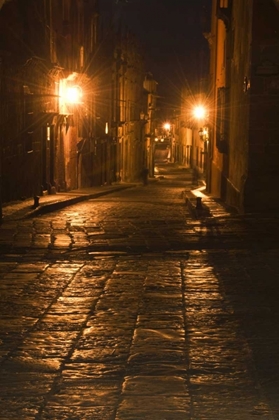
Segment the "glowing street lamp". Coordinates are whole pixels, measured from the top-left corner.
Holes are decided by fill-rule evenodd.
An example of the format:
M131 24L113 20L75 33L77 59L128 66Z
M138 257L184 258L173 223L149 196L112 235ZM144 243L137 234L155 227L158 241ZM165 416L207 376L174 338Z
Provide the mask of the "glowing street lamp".
M171 126L169 125L171 124L166 122L163 127L165 130L169 131Z
M192 147L199 147L203 149L204 159L204 170L206 182L206 190L209 191L210 189L210 179L211 175L210 164L210 142L209 111L204 105L200 104L192 108L193 130L196 131L199 136L200 140L204 142L204 145L202 146L197 142L195 134L193 137L193 142ZM193 162L193 173L198 172L197 162Z
M206 118L207 112L205 107L201 105L197 106L196 106L193 111L193 116L198 120L202 120Z
M82 104L82 100L83 94L81 87L78 85L73 83L67 79L61 79L59 83L59 113L62 114L69 114L73 112L72 106L73 108L73 106Z
M79 104L81 101L82 95L82 91L80 87L76 85L77 86L70 86L66 88L65 93L65 98L64 98L66 103L77 104Z
M209 132L208 127L202 127L201 129L200 127L199 134L200 138L204 141L208 141L209 137Z
M206 120L208 119L208 112L206 108L202 105L197 105L193 110L193 116L196 120L200 122L201 125L206 124ZM207 126L203 126L199 129L199 133L198 131L200 138L204 141L208 141L209 137L209 130Z

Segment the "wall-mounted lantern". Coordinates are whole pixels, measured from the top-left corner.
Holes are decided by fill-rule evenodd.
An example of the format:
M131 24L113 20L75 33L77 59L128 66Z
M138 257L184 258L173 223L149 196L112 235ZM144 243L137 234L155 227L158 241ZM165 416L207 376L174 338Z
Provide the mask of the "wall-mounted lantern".
M71 114L73 106L82 104L82 100L83 94L81 87L76 83L76 75L74 74L65 79L60 79L59 84L59 113L65 115Z
M206 109L203 105L197 105L193 110L193 115L196 120L203 120L208 117L207 116L208 113Z
M148 115L146 115L143 111L141 112L140 113L140 121L146 123L148 122Z
M208 141L209 139L209 132L208 127L202 127L201 129L200 127L198 134L199 132L199 137L204 141Z
M74 86L67 86L64 92L62 97L64 97L66 103L75 104L79 104L81 103L82 95L82 91L80 87L81 86L76 85Z
M170 131L171 126L170 123L166 122L167 123L164 123L163 127L166 131Z

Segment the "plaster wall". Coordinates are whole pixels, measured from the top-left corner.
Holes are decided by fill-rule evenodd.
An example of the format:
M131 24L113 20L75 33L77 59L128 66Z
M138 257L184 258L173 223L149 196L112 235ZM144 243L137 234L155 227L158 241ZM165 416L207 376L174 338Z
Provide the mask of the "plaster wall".
M222 164L218 165L219 160L214 156L212 168L212 181L216 191L225 191L224 198L227 204L237 208L240 212L261 211L279 207L279 194L277 186L279 179L278 163L279 153L279 139L277 135L279 128L279 37L278 31L279 23L279 14L272 0L234 0L232 7L230 22L227 28L226 37L226 85L229 94L228 109L228 153L224 154ZM221 170L221 185L218 177ZM218 83L218 71L216 77L216 87ZM219 30L217 38L222 36ZM220 40L215 44L218 46Z
M244 195L244 207L246 211L255 210L261 211L279 207L279 194L278 190L279 172L278 168L279 152L279 81L279 36L278 32L279 22L279 12L272 0L254 0L254 9L252 25L251 74L250 105L249 134L249 147L248 176L245 184Z
M218 19L216 11L217 9L217 1L213 0L212 5L211 34L210 32L209 42L211 55L210 66L210 76L212 87L210 105L210 129L209 157L210 163L209 190L215 197L222 197L222 180L224 176L224 156L217 147L217 140L218 132L219 128L217 119L218 110L217 106L218 100L218 88L226 88L226 78L227 62L226 58L227 50L227 31L224 22L220 19Z

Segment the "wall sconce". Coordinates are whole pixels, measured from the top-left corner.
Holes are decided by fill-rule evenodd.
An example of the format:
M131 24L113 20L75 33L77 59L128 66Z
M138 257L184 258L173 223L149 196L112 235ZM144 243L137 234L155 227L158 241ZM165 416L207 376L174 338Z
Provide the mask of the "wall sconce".
M140 113L140 121L144 122L144 123L148 122L148 115L146 115L143 111L141 112Z
M71 104L80 104L81 102L82 94L82 90L80 86L76 85L72 85L66 80L68 79L63 79L61 80L60 81L59 92L59 96L62 103Z
M82 90L80 86L76 84L73 84L73 81L69 78L67 79L60 79L59 84L59 113L64 115L72 113L72 106L82 104L82 98L83 94Z
M198 105L200 106L196 106L193 110L193 115L196 120L202 120L206 118L207 116L207 112L206 108L202 105Z
M81 103L82 93L80 86L76 85L74 86L67 86L66 90L65 91L65 102L72 104L77 104Z
M246 93L247 93L250 88L250 81L247 76L244 77L243 88L243 92Z
M51 129L49 124L47 124L46 131L46 140L49 141L50 141L50 139Z
M203 127L201 128L200 128L198 133L200 138L204 141L208 141L209 139L209 132L208 127Z

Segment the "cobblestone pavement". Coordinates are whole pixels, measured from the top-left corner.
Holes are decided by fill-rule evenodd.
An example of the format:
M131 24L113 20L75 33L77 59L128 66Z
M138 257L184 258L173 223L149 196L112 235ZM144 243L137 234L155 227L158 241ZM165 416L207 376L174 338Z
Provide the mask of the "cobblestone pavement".
M274 215L251 215L241 216L229 213L209 197L203 199L210 209L211 215L194 219L185 204L184 191L191 188L191 177L187 171L166 166L160 168L160 178L146 186L138 186L84 202L38 217L8 220L0 226L0 301L0 420L89 420L222 420L279 419L279 321L278 287L279 275L278 218Z

